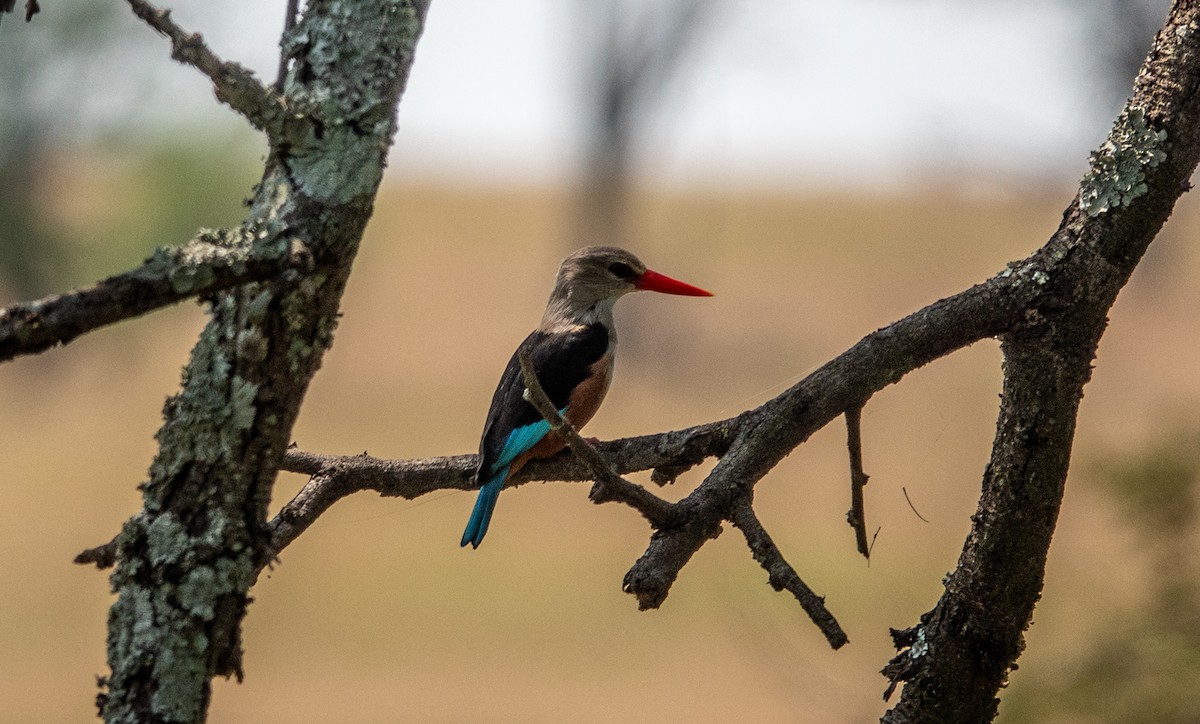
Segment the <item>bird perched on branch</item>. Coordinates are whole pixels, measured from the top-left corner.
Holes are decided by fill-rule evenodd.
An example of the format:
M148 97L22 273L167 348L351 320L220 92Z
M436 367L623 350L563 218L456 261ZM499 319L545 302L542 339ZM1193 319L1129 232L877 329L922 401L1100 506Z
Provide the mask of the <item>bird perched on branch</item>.
M480 445L480 461L474 479L481 488L460 544L477 548L486 534L501 488L529 459L550 457L566 445L524 396L525 388L518 355L527 352L538 380L558 412L578 430L591 419L607 392L612 373L616 341L613 311L616 300L630 292L642 290L689 296L713 296L708 292L650 270L630 252L614 247L587 247L570 254L562 262L541 322L513 354L493 396Z

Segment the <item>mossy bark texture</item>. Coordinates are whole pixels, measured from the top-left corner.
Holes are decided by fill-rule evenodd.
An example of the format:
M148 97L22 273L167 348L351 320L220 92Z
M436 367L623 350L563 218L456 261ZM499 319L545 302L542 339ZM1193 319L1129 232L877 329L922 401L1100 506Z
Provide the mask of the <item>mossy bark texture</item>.
M311 0L281 43L289 62L283 97L290 115L268 130L272 149L239 236L246 245L265 238L304 246L306 262L269 281L251 283L208 298L210 318L184 371L181 391L165 404L165 422L157 435L159 450L143 486L144 508L125 524L117 542L117 566L110 581L118 597L109 615L108 656L111 670L100 696L101 715L109 722L197 722L205 719L213 676L242 676L240 634L251 584L271 553L266 525L267 504L300 404L334 332L341 295L371 211L395 128L395 116L428 5L414 0Z

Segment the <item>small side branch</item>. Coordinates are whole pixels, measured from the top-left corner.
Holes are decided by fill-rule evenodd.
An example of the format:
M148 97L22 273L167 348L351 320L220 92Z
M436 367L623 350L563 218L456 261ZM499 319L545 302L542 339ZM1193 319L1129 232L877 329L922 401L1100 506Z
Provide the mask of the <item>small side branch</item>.
M102 570L110 568L116 564L118 557L119 536L107 543L82 551L73 560L74 564L87 565L95 565L97 569Z
M743 534L754 558L768 572L770 585L777 591L787 590L793 595L835 651L847 643L848 638L834 617L825 606L823 597L817 595L809 588L783 556L753 511L750 493L742 496L735 502L732 512L732 522Z
M211 80L216 97L247 119L255 128L273 133L286 113L282 99L261 83L250 70L237 63L224 61L207 46L200 34L187 32L173 21L168 10L159 9L144 0L127 0L135 15L172 42L172 59L197 69Z
M528 353L523 352L518 356L526 391L526 399L551 426L551 431L565 440L573 453L583 461L596 477L596 484L588 496L593 502L600 503L613 501L622 502L639 511L655 529L663 529L676 523L680 519L676 507L640 486L621 478L592 445L582 438L570 423L561 416L549 399L536 376Z
M846 409L845 416L847 431L847 442L850 465L851 493L851 508L847 515L847 521L854 530L858 552L869 560L870 556L870 548L866 533L864 495L863 490L869 479L863 469L861 431L861 413L865 402L858 402Z
M288 0L285 12L285 18L282 37L286 39L294 27L299 13L299 0ZM283 94L289 62L287 50L282 48L280 57L276 80L273 87L276 93Z
M313 262L306 246L298 241L238 247L219 234L209 232L180 247L160 248L138 268L110 277L90 286L38 300L15 304L0 310L0 363L21 355L37 353L71 341L84 333L170 305L189 298L205 296L250 282L271 278L293 268L304 269Z
M40 7L37 0L26 0L24 18L26 22L30 21L34 15L40 11ZM0 0L0 18L6 13L11 13L15 8L16 0Z

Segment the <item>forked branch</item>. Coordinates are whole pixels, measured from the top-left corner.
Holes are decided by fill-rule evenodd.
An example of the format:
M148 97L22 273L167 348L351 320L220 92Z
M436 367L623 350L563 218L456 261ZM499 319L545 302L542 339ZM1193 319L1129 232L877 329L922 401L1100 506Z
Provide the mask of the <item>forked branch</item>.
M145 0L127 0L134 13L148 25L171 41L173 59L195 68L209 78L212 83L216 97L242 115L256 128L274 133L287 114L281 96L262 84L249 69L237 63L226 61L217 56L207 45L200 34L187 32L171 19L169 10L160 9Z

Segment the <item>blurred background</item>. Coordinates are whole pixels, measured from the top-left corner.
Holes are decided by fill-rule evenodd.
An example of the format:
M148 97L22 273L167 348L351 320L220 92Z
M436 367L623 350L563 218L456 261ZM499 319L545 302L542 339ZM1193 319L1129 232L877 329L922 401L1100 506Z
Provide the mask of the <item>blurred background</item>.
M626 244L656 269L717 292L712 300L638 296L619 306L623 350L615 385L588 433L606 439L684 427L756 407L875 328L989 276L1046 241L1121 105L1168 4L1163 0L887 2L461 0L434 4L403 105L394 155L344 303L345 316L294 433L304 450L403 458L474 451L494 384L513 347L537 321L560 257L587 242ZM258 582L246 628L246 683L216 682L211 721L870 721L882 714L890 627L907 627L934 604L962 546L991 442L1000 377L998 345L984 341L916 372L872 399L864 419L868 527L877 534L870 566L854 553L843 426L837 421L790 456L757 489L758 511L780 547L844 625L852 643L833 653L790 598L772 591L735 530L702 549L659 611L640 613L619 582L646 545L647 529L629 509L588 504L585 485L531 485L505 494L486 545L474 552L457 546L474 494L445 492L409 503L362 494L336 505ZM1002 697L1002 722L1200 721L1200 600L1195 501L1200 440L1198 208L1186 197L1114 308L1082 409L1065 505L1026 652ZM238 224L266 146L214 100L199 74L168 61L168 45L116 3L49 2L29 26L8 15L0 25L0 305L82 285L137 264L156 245L179 244L200 228ZM0 651L0 720L74 723L94 716L95 675L105 673L106 574L70 564L77 552L108 540L141 503L136 489L155 451L153 436L204 317L190 304L105 329L55 351L0 366ZM274 79L284 3L176 0L174 17L224 55ZM665 494L682 498L703 472L693 470ZM283 475L275 498L285 501L304 481Z

